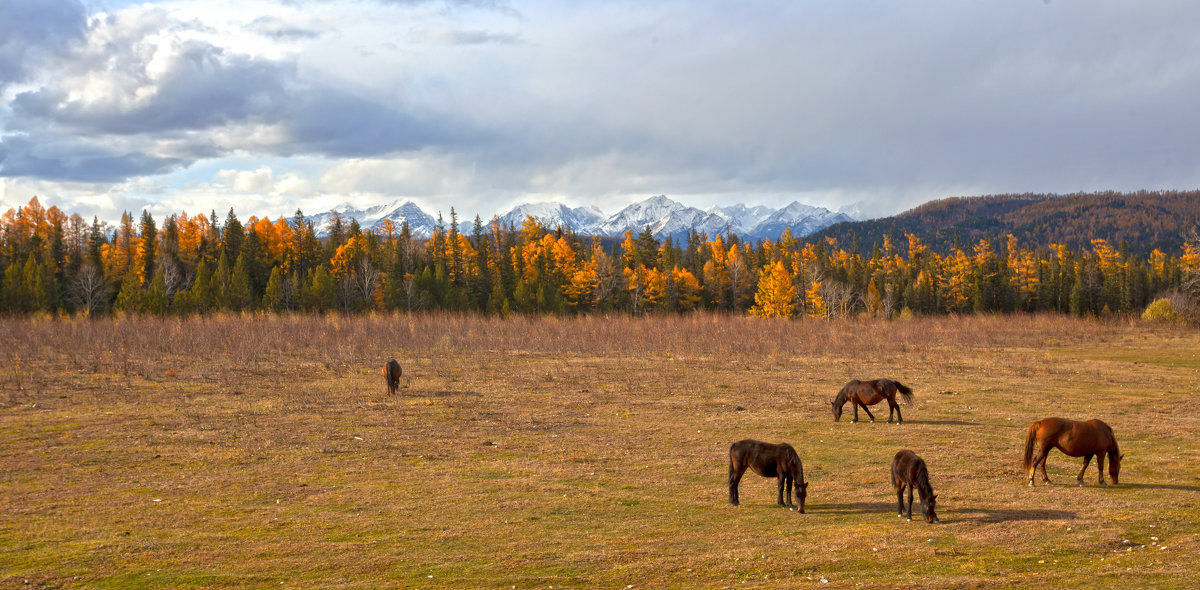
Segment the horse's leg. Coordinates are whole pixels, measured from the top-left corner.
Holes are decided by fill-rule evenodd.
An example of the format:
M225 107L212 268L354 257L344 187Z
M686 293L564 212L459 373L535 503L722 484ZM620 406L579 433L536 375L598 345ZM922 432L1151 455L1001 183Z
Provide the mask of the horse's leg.
M1097 463L1099 475L1099 485L1102 487L1107 487L1104 476L1104 471L1105 455L1103 451L1096 454Z
M904 516L904 504L903 500L904 490L905 487L903 483L896 483L897 507L897 516L903 518Z
M895 412L896 408L896 404L894 398L888 398L889 412L889 417L887 423L893 423L893 416Z
M911 521L912 519L913 489L914 487L911 483L907 487L907 520Z
M784 501L784 493L786 477L782 472L777 477L777 481L778 495L777 502L780 507L785 507L787 506Z
M866 403L862 404L863 409L867 414L871 422L872 422L876 421L873 415L870 411Z
M731 461L729 472L729 500L732 505L739 506L739 497L738 486L746 468L743 464L735 466Z
M1084 460L1082 468L1077 477L1078 486L1082 487L1084 486L1083 479L1086 470L1090 463L1092 459L1093 454L1088 454L1084 456Z
M785 498L787 506L790 510L795 510L795 505L793 502L793 477L789 475L785 477L785 483L786 491Z
M1049 449L1039 444L1037 453L1036 453L1030 466L1029 477L1029 486L1034 486L1034 480L1039 464L1042 464L1043 476L1045 482L1049 483L1048 479L1045 475L1045 469L1044 465Z
M854 411L854 416L852 420L853 423L857 423L859 420L858 412L859 404L857 400L852 400L853 407Z

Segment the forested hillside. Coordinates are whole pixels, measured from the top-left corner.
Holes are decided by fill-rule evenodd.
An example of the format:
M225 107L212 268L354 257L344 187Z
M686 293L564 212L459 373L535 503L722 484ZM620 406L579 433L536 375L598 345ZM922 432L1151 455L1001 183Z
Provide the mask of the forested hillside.
M647 230L612 243L543 226L529 216L519 229L475 219L472 233L460 234L454 209L448 224L439 218L430 240L415 240L407 224L368 230L336 222L326 239L317 239L312 223L298 210L292 218L240 220L231 209L222 222L215 214L173 214L160 221L144 210L137 221L127 212L112 233L98 221L44 207L37 199L0 217L0 313L204 313L212 311L339 311L447 309L488 313L679 313L707 309L769 316L818 318L861 314L890 317L906 310L920 314L1027 311L1057 311L1084 315L1140 311L1154 296L1167 290L1200 286L1200 242L1185 243L1174 233L1169 246L1142 254L1104 237L1085 238L1082 228L1106 225L1088 199L992 197L964 203L943 200L907 214L939 228L928 242L916 232L890 237L904 228L881 230L879 243L862 254L863 238L828 235L801 241L786 231L776 239L748 242L733 236L690 234L684 240L657 239ZM1193 195L1173 194L1151 198L1101 197L1111 211L1124 198L1130 220L1110 220L1111 227L1184 227ZM1079 245L1023 240L993 218L1054 234L1070 231ZM945 237L954 228L958 239Z
M1074 249L1089 246L1093 239L1103 239L1118 248L1125 247L1130 253L1147 256L1156 249L1165 252L1176 251L1181 247L1185 233L1192 228L1200 227L1200 191L1183 192L1093 193L1058 196L1041 194L1009 195L944 199L928 203L897 216L861 222L841 223L818 232L813 238L834 237L842 244L853 245L858 253L867 255L889 235L893 242L901 242L904 234L913 234L935 251L946 252L955 247L965 248L983 238L997 239L1012 233L1020 243L1043 246L1062 244Z

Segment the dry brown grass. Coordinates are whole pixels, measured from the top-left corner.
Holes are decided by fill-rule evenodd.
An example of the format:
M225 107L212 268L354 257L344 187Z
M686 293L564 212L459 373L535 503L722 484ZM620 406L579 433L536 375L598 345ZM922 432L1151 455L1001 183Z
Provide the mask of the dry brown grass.
M775 322L728 316L493 319L458 315L220 317L198 319L0 320L0 585L111 587L755 587L854 586L983 587L1028 585L1195 587L1200 546L1200 447L1193 391L1200 375L1200 337L1194 331L1060 317L955 317L900 321ZM1050 415L1103 418L1113 426L1127 456L1121 486L1096 488L1094 466L1081 489L1072 485L1080 461L1052 453L1048 466L1055 485L1027 488L1018 463L1026 425ZM742 507L726 504L726 449L744 437L791 442L800 452L811 485L807 515L775 509L773 482L749 474L742 482ZM827 402L849 377L895 378L913 386L918 400L905 425L832 423ZM891 455L907 446L928 461L944 525L897 520L887 478ZM380 368L393 355L405 367L400 396L387 398Z

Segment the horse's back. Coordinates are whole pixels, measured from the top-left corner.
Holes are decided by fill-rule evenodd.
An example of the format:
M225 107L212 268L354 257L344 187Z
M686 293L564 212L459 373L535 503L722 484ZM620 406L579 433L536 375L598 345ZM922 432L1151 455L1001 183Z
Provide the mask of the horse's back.
M924 464L924 461L912 451L908 449L904 449L897 452L892 462L893 483L911 482L914 481L915 475Z

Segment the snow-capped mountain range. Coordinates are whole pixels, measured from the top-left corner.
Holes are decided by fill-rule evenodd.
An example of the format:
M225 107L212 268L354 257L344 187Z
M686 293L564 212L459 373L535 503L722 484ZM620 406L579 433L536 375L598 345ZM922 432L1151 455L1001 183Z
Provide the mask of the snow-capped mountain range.
M555 202L523 204L496 216L502 226L511 226L519 229L527 216L532 216L548 228L564 227L582 235L595 235L605 237L619 237L626 231L637 233L648 227L656 238L685 236L692 230L711 236L732 233L744 238L776 238L787 228L797 237L806 236L836 223L855 220L859 216L795 202L779 209L763 206L748 206L741 204L722 206L715 205L705 210L687 206L660 195L631 204L608 217L595 207L571 207ZM377 229L390 219L398 230L406 220L414 237L425 238L431 235L437 223L436 219L412 202L398 200L388 204L359 209L345 203L325 212L308 217L321 237L328 234L336 213L346 225L354 218L363 229ZM470 233L473 227L473 220L460 221L459 232ZM447 225L451 220L442 218Z

